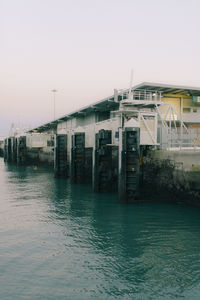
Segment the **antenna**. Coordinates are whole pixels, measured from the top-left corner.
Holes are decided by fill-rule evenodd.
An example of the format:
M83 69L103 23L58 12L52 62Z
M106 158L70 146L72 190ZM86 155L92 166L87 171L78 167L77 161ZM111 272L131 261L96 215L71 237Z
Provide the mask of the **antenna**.
M131 100L132 100L131 97L131 90L133 83L133 79L134 71L135 70L131 69L130 83L129 90L129 94L128 99Z
M53 94L54 108L54 121L55 119L55 100L56 98L55 93L57 92L59 92L55 89L52 90Z

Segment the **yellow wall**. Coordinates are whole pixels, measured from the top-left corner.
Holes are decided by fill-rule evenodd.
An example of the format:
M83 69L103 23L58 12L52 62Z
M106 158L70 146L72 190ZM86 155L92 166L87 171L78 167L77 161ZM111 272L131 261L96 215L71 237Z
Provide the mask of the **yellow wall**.
M191 108L200 107L200 104L195 104L197 103L192 102L192 98L191 96L175 95L171 94L170 96L169 94L165 96L163 93L163 96L162 101L165 103L171 104L174 109L175 113L179 119L179 117L181 113L181 109L183 114L183 108ZM167 105L165 106L161 106L160 109L161 113L165 115L169 106ZM181 104L181 100L182 98L182 102ZM192 109L191 112L192 114Z
M179 115L180 115L180 111L181 113L180 109L181 105L180 104L180 98L178 97L174 97L174 95L172 99L172 97L163 97L162 99L164 103L166 103L171 104L174 109L176 114ZM163 112L163 113L167 111L168 107L169 106L165 106L162 108Z

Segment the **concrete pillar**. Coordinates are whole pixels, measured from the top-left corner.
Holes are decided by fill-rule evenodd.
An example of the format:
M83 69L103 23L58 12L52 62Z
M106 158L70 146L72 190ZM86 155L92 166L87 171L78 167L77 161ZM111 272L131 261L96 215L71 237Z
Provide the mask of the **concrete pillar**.
M123 201L121 200L126 199L126 192L125 175L125 140L124 142L125 135L124 130L121 128L119 128L119 151L118 156L119 160L118 165L118 196L120 201Z
M21 136L17 138L17 163L20 164L24 164L26 161L26 136Z
M85 150L85 183L92 183L92 174L93 158L93 147L86 147Z
M124 129L120 128L119 131L119 169L118 190L119 200L125 202L130 202L138 199L139 195L139 190L140 168L140 138L139 140L140 132L140 128L126 128Z
M93 166L92 179L92 183L93 191L98 192L99 189L98 184L99 179L98 178L99 173L98 172L99 161L98 150L99 152L98 147L99 147L98 142L98 133L95 133L94 136L95 142L94 140L93 153L93 164L92 168Z
M70 168L70 179L71 183L76 183L75 176L75 135L71 135L71 153Z
M83 132L76 132L72 137L71 159L71 182L74 183L85 183L86 179L85 178L85 133Z
M4 161L6 162L8 158L7 159L8 153L8 139L7 137L4 141Z
M67 163L67 135L65 134L59 134L54 136L54 173L55 177L63 177L63 178L68 176Z
M11 161L13 162L17 162L17 139L14 137L12 137L11 140Z
M6 160L7 162L11 162L12 160L12 140L10 136L8 139L7 137L7 156L6 154L7 159Z
M107 192L112 191L112 178L113 180L112 171L112 148L111 144L112 138L112 134L111 130L105 130L101 129L96 135L96 144L95 149L93 152L93 190L97 192L101 191L103 192Z
M11 142L11 159L10 159L12 163L14 160L14 138L12 137L10 138Z
M97 189L97 181L98 183L97 176L98 176L97 167L98 163L97 158L98 160L97 153L97 135L94 131L93 140L93 144L92 161L92 185L93 191L96 191Z

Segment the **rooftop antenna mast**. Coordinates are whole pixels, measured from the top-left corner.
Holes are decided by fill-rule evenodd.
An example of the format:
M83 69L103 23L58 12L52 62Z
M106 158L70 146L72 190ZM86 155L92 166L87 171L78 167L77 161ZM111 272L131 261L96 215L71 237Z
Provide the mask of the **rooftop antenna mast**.
M130 84L129 89L129 93L128 98L129 100L133 100L133 93L131 92L133 84L133 81L134 71L135 70L131 69Z

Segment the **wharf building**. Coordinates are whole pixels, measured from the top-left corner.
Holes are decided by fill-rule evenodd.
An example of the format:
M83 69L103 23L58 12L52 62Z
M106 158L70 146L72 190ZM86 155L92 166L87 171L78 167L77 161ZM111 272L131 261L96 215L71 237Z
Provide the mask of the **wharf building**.
M101 192L118 191L120 201L133 201L140 200L143 194L147 197L152 189L159 194L163 190L165 195L173 194L177 199L194 204L200 205L200 88L151 83L143 83L129 89L121 90L115 90L113 95L88 106L30 130L23 135L14 135L5 139L4 152L4 158L6 162L26 163L46 163L54 168L55 177L70 177L72 183L91 183L95 192Z

